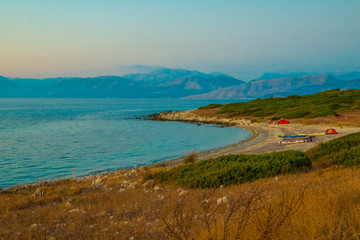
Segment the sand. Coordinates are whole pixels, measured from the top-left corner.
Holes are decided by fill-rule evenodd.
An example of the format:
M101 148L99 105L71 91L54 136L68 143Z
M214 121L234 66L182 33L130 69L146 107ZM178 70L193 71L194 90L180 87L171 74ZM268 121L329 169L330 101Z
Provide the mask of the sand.
M237 143L216 149L199 153L197 154L196 161L220 156L228 154L238 154L242 153L247 154L257 154L288 150L292 149L295 150L305 151L321 143L355 132L360 132L360 127L335 127L324 125L314 125L292 124L286 124L282 125L276 124L265 124L253 123L248 126L241 126L252 131L252 136L245 140ZM313 140L313 142L290 144L281 144L277 143L282 140L277 135L287 135L305 133L324 133L328 128L335 128L338 134L317 135ZM160 167L173 166L181 164L183 160L183 157L174 159L153 164L149 167Z

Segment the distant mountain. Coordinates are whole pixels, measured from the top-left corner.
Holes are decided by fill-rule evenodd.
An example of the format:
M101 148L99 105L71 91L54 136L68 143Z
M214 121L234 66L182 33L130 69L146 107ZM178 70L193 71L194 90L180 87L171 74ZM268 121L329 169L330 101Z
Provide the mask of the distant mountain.
M343 90L352 89L360 89L360 79L354 79L356 80L346 81L344 84L342 88Z
M122 77L132 80L140 82L146 83L147 85L156 86L159 84L171 81L173 81L178 78L189 77L195 77L193 76L202 77L214 77L211 75L202 73L197 71L193 71L182 69L170 69L164 68L166 69L161 69L153 71L149 73L145 73L129 74L123 75Z
M20 90L20 87L14 82L5 77L1 76L0 77L0 96L5 97L12 97L13 94Z
M287 77L274 79L256 80L233 87L229 87L221 89L207 93L199 95L188 96L187 98L253 98L277 96L286 96L296 94L300 95L311 94L321 91L337 88L343 88L343 81L337 79L328 74L320 74L318 75L310 75L298 77Z
M194 95L191 95L184 98L193 99L222 99L241 98L248 98L247 93L247 91L249 86L247 83L243 83L237 86L234 86L223 88L213 91L206 93Z
M265 73L259 78L252 81L262 80L266 80L282 78L289 77L297 77L301 76L310 75L309 73L289 73L285 74L273 73Z
M335 77L341 80L347 81L352 80L360 79L360 72L356 71L351 72L338 74L335 75Z
M306 86L323 86L324 90L330 90L328 89L338 88L340 81L328 74L320 74L318 75L310 75L298 77L288 77L275 79L263 80L252 81L247 92L247 96L251 98L257 97L272 96L277 94L281 94L289 92L292 92L297 89ZM304 92L300 95L308 94L304 88Z
M19 86L14 82L5 77L1 76L0 77L0 88L18 88Z
M117 76L104 76L89 78L72 77L64 78L32 79L24 79L16 78L12 79L0 76L0 97L36 97L71 98L209 98L251 98L280 97L292 95L301 95L312 94L323 91L337 88L342 89L360 89L360 78L346 81L341 80L329 74L317 74L296 76L303 73L278 74L276 73L267 73L258 79L249 82L245 82L221 73L215 73L207 74L197 71L193 71L182 69L158 69L149 73L128 74L121 77ZM342 78L350 78L357 76L358 72L351 72L353 73L344 74Z
M178 78L172 81L166 82L158 85L157 91L153 95L154 97L158 96L169 97L174 97L178 98L185 97L191 95L204 93L216 90L230 86L237 86L246 82L224 75L218 75L217 77L191 76L186 77Z
M54 97L79 98L107 98L105 97L118 98L147 97L148 91L149 89L142 86L133 81L121 77L115 76L101 76L103 77L89 78L64 78L59 80L55 83L53 83L40 89L39 95L43 97Z

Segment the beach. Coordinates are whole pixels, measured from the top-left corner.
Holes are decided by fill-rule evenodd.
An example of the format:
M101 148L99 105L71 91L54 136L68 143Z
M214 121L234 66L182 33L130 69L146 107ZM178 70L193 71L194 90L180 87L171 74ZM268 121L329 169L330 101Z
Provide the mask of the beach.
M230 145L196 154L196 161L217 157L229 154L259 154L272 152L276 151L295 150L305 151L316 146L321 143L356 132L360 132L360 127L343 126L339 127L328 125L309 125L293 123L287 124L276 124L254 123L247 119L235 119L216 117L210 117L200 116L194 111L184 111L180 112L168 112L160 113L155 120L168 121L179 121L208 124L223 124L229 127L238 127L250 130L253 134L247 139ZM316 135L311 142L291 144L280 144L281 138L277 137L281 135L308 134L315 133L323 133L330 128L334 128L339 134L332 134ZM181 164L183 161L184 157L182 157L152 164L150 167L158 167L175 166Z

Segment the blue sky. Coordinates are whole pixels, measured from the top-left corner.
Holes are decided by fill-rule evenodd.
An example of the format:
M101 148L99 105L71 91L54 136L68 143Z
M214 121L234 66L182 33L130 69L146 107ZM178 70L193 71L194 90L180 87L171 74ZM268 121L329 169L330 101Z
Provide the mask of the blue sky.
M0 75L11 77L46 77L71 76L121 75L128 66L137 65L164 66L172 68L185 68L207 72L220 71L247 80L258 77L262 72L315 72L360 70L360 0L305 0L301 1L289 0L248 0L198 0L168 1L134 0L130 1L114 0L64 0L58 1L22 0L0 0Z

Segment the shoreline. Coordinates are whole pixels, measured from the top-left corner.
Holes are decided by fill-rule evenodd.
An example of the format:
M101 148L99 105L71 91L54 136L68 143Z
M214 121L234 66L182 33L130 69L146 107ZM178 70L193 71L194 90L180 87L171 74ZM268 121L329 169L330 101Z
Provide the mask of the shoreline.
M239 142L221 147L197 153L195 160L197 162L205 159L214 158L230 154L258 154L288 150L296 150L305 151L316 146L321 143L356 132L360 132L360 127L349 127L351 126L336 127L328 125L316 125L292 124L286 124L282 125L274 124L253 123L249 120L245 119L214 118L214 117L209 118L197 116L191 111L173 112L164 112L156 114L156 118L147 118L147 120L160 121L170 121L187 122L199 124L219 124L226 127L239 127L251 131L251 136L248 138ZM279 139L278 135L288 135L297 134L300 132L305 133L324 132L329 128L336 128L339 134L322 135L316 136L312 142L293 144L278 144ZM151 168L158 168L173 167L182 164L185 156L175 158L148 164L137 167L132 167L119 170L114 169L113 171L125 171L130 172L144 167ZM18 185L9 186L5 188L0 188L0 192L11 190L28 186L37 186L43 183L54 183L63 179L56 179L54 180L46 180L42 182L30 184ZM87 180L90 178L96 178L105 176L112 173L109 171L98 174L92 174L74 177L78 181Z
M243 128L251 131L251 136L248 138L239 142L221 147L197 153L196 154L196 161L199 161L210 158L217 157L228 154L232 149L239 149L239 145L250 145L255 142L260 140L260 139L265 136L263 132L259 133L260 132L252 128ZM182 156L184 157L180 157L159 162L151 164L146 166L151 168L164 167L180 165L186 156Z
M149 116L148 120L161 121L173 121L208 124L217 124L224 125L228 127L239 127L245 129L250 130L252 134L249 138L233 144L202 152L196 153L196 157L195 161L199 161L210 158L214 158L229 154L260 154L278 151L295 150L305 151L316 146L321 143L356 132L360 132L360 127L353 127L349 126L337 127L330 125L308 125L295 123L287 124L274 124L252 123L251 120L245 119L237 119L199 116L195 114L194 110L189 111L171 112L162 112L162 113ZM280 141L279 135L290 135L302 133L313 133L317 132L321 133L325 132L329 128L336 128L339 134L329 134L316 136L312 142L293 144L279 144L278 141ZM152 168L163 167L170 167L182 164L183 159L187 156L162 161L145 166Z

